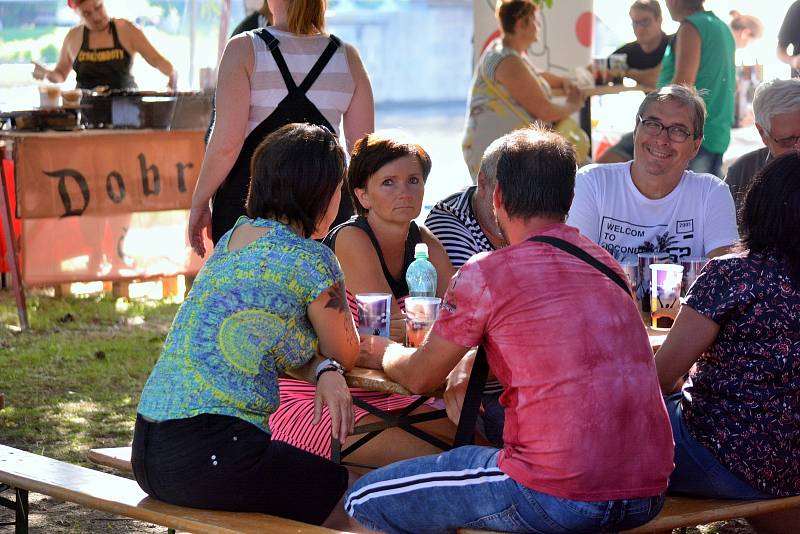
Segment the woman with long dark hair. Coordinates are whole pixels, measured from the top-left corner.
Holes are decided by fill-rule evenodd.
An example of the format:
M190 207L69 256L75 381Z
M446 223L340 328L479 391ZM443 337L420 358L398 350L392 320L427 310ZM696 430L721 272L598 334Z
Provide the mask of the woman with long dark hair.
M665 342L655 357L663 393L672 394L666 399L676 444L674 472L670 480L670 491L712 498L741 499L766 499L800 494L800 230L800 154L794 151L772 161L756 176L746 196L742 213L743 235L739 252L712 259L692 286Z

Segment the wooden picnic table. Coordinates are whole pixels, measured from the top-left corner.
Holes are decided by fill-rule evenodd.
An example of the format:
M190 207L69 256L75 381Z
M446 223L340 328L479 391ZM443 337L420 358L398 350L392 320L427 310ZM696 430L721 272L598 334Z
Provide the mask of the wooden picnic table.
M372 369L360 367L355 367L346 374L345 378L349 386L381 392L405 395L414 395L400 384L389 379L383 370ZM655 330L647 326L647 331L652 349L654 353L662 345L667 334L666 331ZM442 398L444 391L443 386L438 389L428 394L427 396Z

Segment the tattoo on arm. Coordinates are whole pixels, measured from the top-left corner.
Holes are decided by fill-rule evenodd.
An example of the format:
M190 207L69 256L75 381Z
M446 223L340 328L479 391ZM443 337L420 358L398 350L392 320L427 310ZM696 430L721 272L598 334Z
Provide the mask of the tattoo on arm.
M337 310L341 312L345 312L349 311L344 283L339 282L335 282L327 291L329 299L325 305L325 309L329 308Z

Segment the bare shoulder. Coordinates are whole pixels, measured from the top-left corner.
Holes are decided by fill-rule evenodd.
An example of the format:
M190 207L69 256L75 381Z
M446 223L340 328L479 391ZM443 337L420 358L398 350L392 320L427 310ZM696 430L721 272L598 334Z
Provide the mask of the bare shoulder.
M67 33L65 37L65 43L69 44L70 46L74 45L75 49L78 49L82 43L84 26L82 24L71 28Z
M224 50L223 56L235 56L241 58L254 57L252 41L246 32L237 35L228 40Z
M374 250L371 240L365 231L355 226L346 226L339 231L336 237L335 248L335 252L337 256L344 255L358 255L362 256L365 252Z
M418 225L421 235L423 242L429 246L432 244L439 244L439 240L426 226L422 225Z
M680 25L677 32L677 37L683 37L690 38L695 37L699 38L700 36L699 31L693 23L688 20L684 20Z
M356 48L352 45L348 43L343 42L343 46L349 67L351 71L360 72L364 70L363 64L359 54Z
M120 18L114 18L113 21L115 24L117 30L122 38L143 33L141 27L134 23L126 19Z
M518 72L524 69L527 73L527 66L524 60L519 56L515 54L510 54L500 60L497 65L496 70L498 72L502 70L508 72Z

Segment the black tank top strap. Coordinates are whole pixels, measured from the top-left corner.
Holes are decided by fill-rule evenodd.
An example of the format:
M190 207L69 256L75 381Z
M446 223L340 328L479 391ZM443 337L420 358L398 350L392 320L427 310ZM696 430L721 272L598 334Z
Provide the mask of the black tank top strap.
M83 37L81 46L80 50L89 50L89 29L84 24L83 29Z
M395 298L399 299L408 295L408 288L405 278L407 268L414 259L414 249L416 244L422 242L420 230L414 221L410 222L408 236L405 242L402 274L400 280L396 280L389 271L376 236L365 217L359 216L354 216L330 231L322 242L335 252L335 244L338 233L342 228L353 226L359 228L365 232L369 238L379 260L384 277Z
M282 54L279 48L279 40L272 35L266 28L261 28L255 32L265 43L273 58L281 74L287 89L291 93L297 89L297 86L294 80Z
M109 23L109 27L112 35L114 46L116 48L123 48L119 39L117 30L116 25L114 19L110 19Z
M299 87L300 91L305 94L311 87L342 43L337 37L330 35L330 41L326 48L311 69Z

